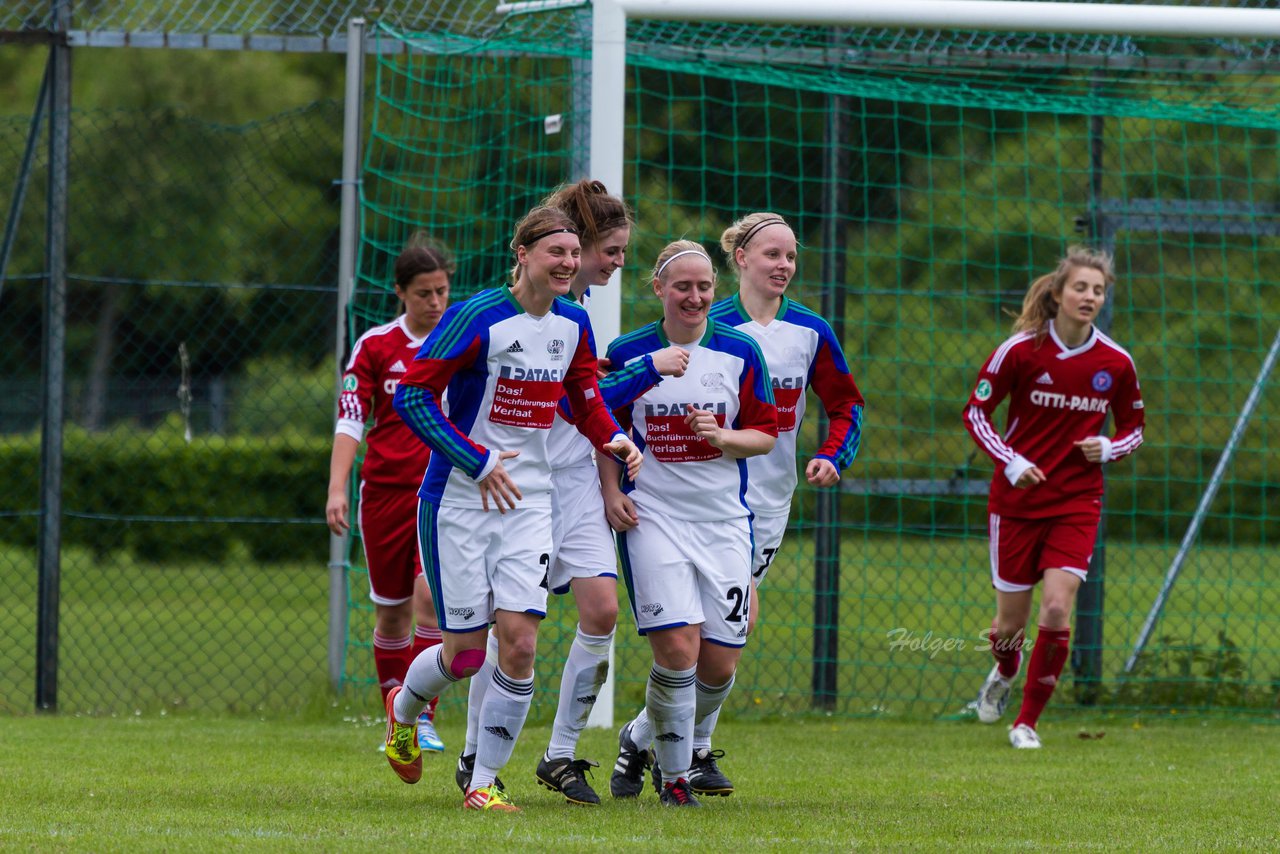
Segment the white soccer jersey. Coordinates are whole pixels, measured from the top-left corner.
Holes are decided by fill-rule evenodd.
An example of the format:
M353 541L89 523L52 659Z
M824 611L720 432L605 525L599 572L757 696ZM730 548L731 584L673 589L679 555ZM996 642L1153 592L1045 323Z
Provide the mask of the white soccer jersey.
M776 317L766 326L751 319L737 295L714 304L710 316L751 336L759 346L768 367L778 414L778 439L772 452L748 459L749 479L748 503L754 513L787 514L797 485L797 433L806 411L806 388L811 386L823 404L829 419L829 434L814 457L826 458L840 471L852 463L860 446L864 400L850 372L840 344L826 319L784 296Z
M550 507L551 469L546 442L561 398L567 395L576 422L598 448L621 432L603 403L596 380L597 361L586 311L566 300L556 299L546 316L529 316L505 286L483 292L449 309L425 343L396 390L395 406L404 421L433 451L419 496L438 505L482 507L476 483L497 465L499 451L516 450L520 454L502 463L522 493L521 507ZM438 405L447 388L450 414L446 417Z
M646 390L662 380L654 365L651 357L646 356L623 369L612 371L598 382L606 406L611 410L619 408L629 403ZM548 440L548 452L553 470L558 471L576 466L594 465L593 450L589 441L574 427L567 414L568 398L561 401L561 410L552 426ZM589 288L578 305L586 309L590 299Z
M682 519L694 521L724 520L750 515L746 499L748 478L746 460L730 458L691 431L685 421L689 405L714 412L720 425L734 429L753 429L777 436L777 415L767 369L757 345L749 336L711 319L700 342L684 346L690 353L688 367L682 377L667 377L627 406L615 411L622 426L631 428L633 437L646 459L637 481L624 480L623 491L629 494L639 510L654 509ZM617 339L608 350L611 366L623 367L670 345L658 321Z

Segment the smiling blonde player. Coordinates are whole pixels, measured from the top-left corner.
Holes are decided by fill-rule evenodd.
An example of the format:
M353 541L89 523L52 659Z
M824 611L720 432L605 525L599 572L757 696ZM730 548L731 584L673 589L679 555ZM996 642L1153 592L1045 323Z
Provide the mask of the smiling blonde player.
M663 319L617 339L609 348L610 366L624 369L636 360L673 344L688 350L689 362L681 377L669 377L619 412L619 422L630 428L647 461L643 478L619 480L617 463L600 460L601 480L609 522L617 532L631 608L639 632L649 640L654 658L639 719L652 728L655 757L661 769L659 796L665 806L699 806L688 782L696 713L716 709L728 695L747 634L751 599L751 514L747 504L748 458L768 453L777 441L778 421L768 370L753 338L708 316L715 294L715 265L698 243L676 240L659 254L652 278L654 292L662 301ZM618 779L632 784L644 771L630 733L634 722L622 727L611 792L616 797L637 796L639 787L614 785Z

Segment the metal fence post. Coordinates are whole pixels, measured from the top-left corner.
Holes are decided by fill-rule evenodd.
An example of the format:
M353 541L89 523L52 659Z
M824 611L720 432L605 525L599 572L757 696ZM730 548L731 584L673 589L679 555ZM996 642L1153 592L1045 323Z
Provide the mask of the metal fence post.
M347 318L354 288L358 230L358 188L365 46L365 19L355 18L348 23L344 117L339 264L335 326L335 418L347 346ZM335 690L341 687L347 629L347 599L346 558L349 535L330 534L328 667L330 684Z
M44 329L42 352L42 386L44 397L42 425L38 559L39 567L35 702L36 710L57 711L57 695L61 545L63 440L67 279L67 226L71 88L71 48L64 37L55 37L49 48L49 148ZM70 25L70 0L53 0L55 32L64 36Z

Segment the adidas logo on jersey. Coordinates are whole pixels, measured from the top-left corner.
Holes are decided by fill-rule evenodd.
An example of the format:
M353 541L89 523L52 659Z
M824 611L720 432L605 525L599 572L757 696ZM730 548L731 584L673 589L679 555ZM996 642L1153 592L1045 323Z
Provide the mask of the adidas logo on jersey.
M487 726L484 730L504 740L513 741L514 737L510 733L507 728L500 726Z
M517 338L504 352L509 353L523 353L524 351Z
M1052 384L1053 382L1052 378L1047 371L1041 375L1037 378L1036 383L1039 384Z
M398 360L389 368L389 372L407 372L407 369L402 360Z

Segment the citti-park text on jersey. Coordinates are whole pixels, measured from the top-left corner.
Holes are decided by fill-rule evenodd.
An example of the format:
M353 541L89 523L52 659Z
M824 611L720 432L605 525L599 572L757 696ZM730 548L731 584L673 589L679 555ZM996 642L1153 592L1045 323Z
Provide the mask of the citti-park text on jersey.
M1074 395L1036 390L1031 392L1029 398L1031 403L1048 408L1105 413L1109 406L1109 401L1104 398Z

